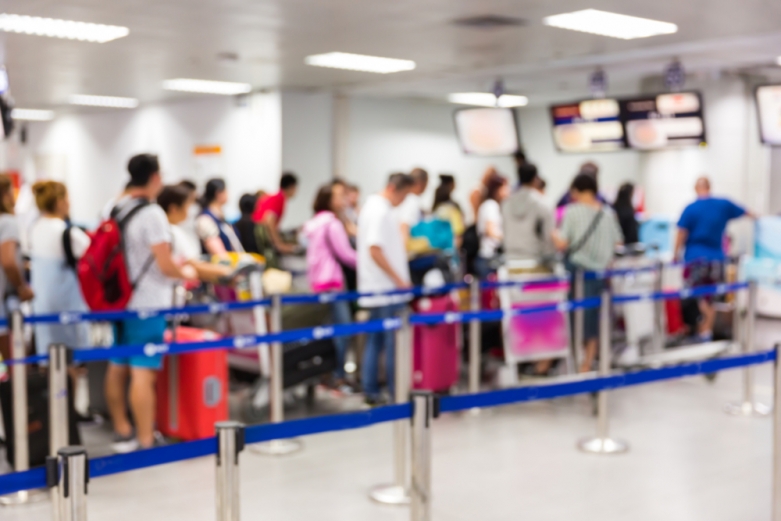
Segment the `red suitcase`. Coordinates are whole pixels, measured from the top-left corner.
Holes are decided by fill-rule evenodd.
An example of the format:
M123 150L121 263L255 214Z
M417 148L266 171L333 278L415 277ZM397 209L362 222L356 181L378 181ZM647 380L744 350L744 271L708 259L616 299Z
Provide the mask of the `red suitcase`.
M205 438L215 434L215 422L228 420L228 378L227 355L225 350L211 350L165 357L163 367L158 376L157 387L157 429L166 436L188 441ZM217 339L218 335L209 331L185 327L178 327L176 342L192 342ZM170 342L172 338L170 331L166 331L166 342Z
M677 299L664 300L665 311L666 315L667 331L668 334L675 335L684 333L685 327L683 319L681 300Z
M458 381L459 373L459 330L460 324L421 325L413 327L413 388L418 389L424 389L439 392L446 392ZM459 311L459 303L457 297L449 295L426 298L421 299L414 304L415 311L419 313L446 313Z

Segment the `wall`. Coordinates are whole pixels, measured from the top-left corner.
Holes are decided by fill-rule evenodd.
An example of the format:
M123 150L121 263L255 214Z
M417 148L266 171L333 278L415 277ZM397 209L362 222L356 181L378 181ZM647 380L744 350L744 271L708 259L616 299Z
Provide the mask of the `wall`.
M131 111L100 111L59 115L53 122L29 124L29 141L24 149L23 174L28 181L46 177L65 181L73 195L73 218L81 222L94 223L100 211L109 199L119 193L127 180L126 165L128 158L141 151L159 154L165 182L173 182L186 178L202 183L209 177L220 174L228 182L231 198L229 205L230 213L237 213L237 201L241 194L263 188L270 191L277 187L281 168L281 108L278 94L257 94L239 101L233 98L209 98L147 106ZM195 158L193 152L195 145L220 145L223 151L218 157L204 160Z

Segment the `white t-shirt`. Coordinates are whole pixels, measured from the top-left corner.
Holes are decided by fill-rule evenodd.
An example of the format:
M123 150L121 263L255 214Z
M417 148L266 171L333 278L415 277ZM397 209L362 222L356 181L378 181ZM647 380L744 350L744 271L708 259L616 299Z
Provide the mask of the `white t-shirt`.
M488 199L479 206L477 221L477 230L480 237L480 245L479 256L485 258L491 258L495 256L497 251L502 242L491 237L487 236L486 232L488 227L488 223L492 223L495 231L501 232L503 228L503 220L500 206L498 202L492 199Z
M404 200L394 211L399 223L409 226L411 228L419 224L423 217L422 200L420 196L413 193L409 193Z
M172 243L172 250L176 261L180 263L199 259L201 256L201 249L198 240L192 236L189 232L180 225L171 225Z
M63 237L66 227L65 220L41 216L35 221L30 230L30 254L34 257L65 261L65 253L63 243ZM72 251L76 259L81 258L90 245L90 239L84 231L76 227L72 227L70 232Z
M382 292L396 289L394 282L375 262L371 256L370 250L371 246L380 246L388 262L399 277L409 282L410 276L407 255L402 234L391 204L387 199L379 195L370 195L360 213L358 223L357 248L357 268L358 288L360 292ZM405 295L391 296L366 297L359 299L359 304L364 307L378 307L405 302L409 299Z
M126 257L130 280L138 283L128 306L129 309L163 308L172 306L172 291L175 280L163 275L156 261L152 256L151 247L163 243L172 243L172 237L170 227L165 212L156 204L150 204L137 212L131 219L126 228L124 236L126 248ZM118 202L123 205L129 201L130 197L125 197ZM141 276L143 269L149 263L146 273ZM122 211L118 217L122 219Z

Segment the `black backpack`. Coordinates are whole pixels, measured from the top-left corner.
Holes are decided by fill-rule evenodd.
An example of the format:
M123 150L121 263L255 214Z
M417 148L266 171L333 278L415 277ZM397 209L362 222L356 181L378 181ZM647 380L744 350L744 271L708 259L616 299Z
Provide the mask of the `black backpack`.
M465 261L466 272L470 274L474 274L474 264L475 260L478 256L480 248L480 238L477 230L477 226L474 224L468 227L467 227L463 234L461 250Z

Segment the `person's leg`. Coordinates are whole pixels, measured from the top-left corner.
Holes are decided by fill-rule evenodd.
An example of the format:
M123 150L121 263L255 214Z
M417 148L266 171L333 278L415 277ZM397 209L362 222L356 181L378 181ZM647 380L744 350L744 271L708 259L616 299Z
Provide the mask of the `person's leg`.
M699 309L701 313L701 318L698 330L699 336L704 339L708 339L712 338L714 324L715 322L716 311L709 299L705 298L698 302Z
M118 435L124 438L129 437L132 433L132 426L128 417L126 405L126 395L125 393L129 371L127 365L121 365L111 362L108 366L104 383L106 400L114 431Z
M396 339L397 331L391 330L383 332L383 343L386 354L386 364L387 382L388 390L392 400L395 401L396 366L395 362L396 348ZM381 319L395 318L399 316L404 305L394 305L382 308Z
M597 355L600 329L600 308L585 308L583 315L583 320L584 358L580 368L581 372L586 372L592 370L594 361ZM601 280L584 280L584 298L587 299L600 296L604 286Z
M154 426L156 407L156 386L157 370L140 367L133 367L129 370L131 375L130 394L130 403L136 424L136 436L141 447L147 448L154 446Z
M592 338L585 341L584 352L584 359L581 365L580 370L581 373L591 371L593 368L594 361L596 357L598 345L598 338Z
M336 349L337 361L337 366L333 376L338 380L344 380L346 376L345 369L344 369L346 357L350 342L350 337L343 336L334 338L334 344ZM345 301L340 301L331 303L332 318L333 324L349 324L353 321L349 303Z
M366 399L370 401L378 399L379 394L378 374L379 370L379 357L382 349L383 339L383 332L376 332L367 334L362 363L361 378ZM371 309L370 320L377 320L377 308Z

